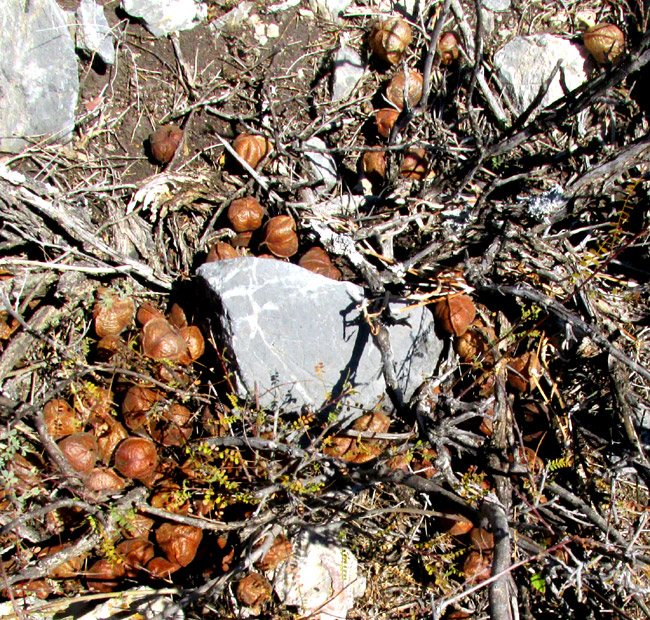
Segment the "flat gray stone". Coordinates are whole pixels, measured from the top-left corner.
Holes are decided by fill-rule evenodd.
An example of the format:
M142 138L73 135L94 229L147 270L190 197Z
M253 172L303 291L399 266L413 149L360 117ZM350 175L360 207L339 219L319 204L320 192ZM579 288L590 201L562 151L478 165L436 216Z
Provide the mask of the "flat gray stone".
M174 32L191 29L203 21L207 15L207 6L196 0L122 0L122 9L131 16L141 20L144 26L156 37L162 37Z
M317 137L313 137L305 142L305 150L304 155L309 164L311 175L316 181L321 181L325 190L328 191L334 188L338 181L338 176L335 159L327 152L327 145L323 140ZM314 150L309 150L310 146Z
M309 0L310 8L315 12L329 19L338 20L352 2L352 0Z
M521 114L531 104L537 95L542 84L548 79L558 62L563 70L567 87L572 90L587 81L591 65L585 49L560 37L548 34L515 37L494 55L494 66L500 78L513 100L514 105ZM558 72L542 102L542 107L546 107L562 97L564 93Z
M487 9L494 12L503 12L508 10L511 6L511 0L482 0L482 6Z
M352 48L343 44L336 52L333 59L334 67L332 86L332 101L346 101L353 93L366 74L365 65L360 55Z
M103 7L98 5L94 0L82 0L76 12L76 44L78 48L90 55L97 54L105 64L110 65L114 64L115 58L115 41L105 16Z
M57 5L56 0L31 0L28 4L23 0L4 0L0 14L0 128L0 151L18 152L29 144L43 140L68 141L74 126L74 115L79 89L77 59L65 12Z
M292 264L270 259L240 258L203 264L197 272L207 285L206 293L213 333L220 339L239 398L259 401L262 406L294 410L310 404L318 411L334 403L340 419L346 419L378 405L385 395L386 385L383 377L381 355L359 308L364 296L360 287L348 282L336 282ZM443 344L435 334L432 313L424 307L401 311L409 304L405 300L390 303L390 308L398 323L387 326L395 364L395 373L405 401L409 400L419 386L434 373ZM346 393L348 386L355 392Z

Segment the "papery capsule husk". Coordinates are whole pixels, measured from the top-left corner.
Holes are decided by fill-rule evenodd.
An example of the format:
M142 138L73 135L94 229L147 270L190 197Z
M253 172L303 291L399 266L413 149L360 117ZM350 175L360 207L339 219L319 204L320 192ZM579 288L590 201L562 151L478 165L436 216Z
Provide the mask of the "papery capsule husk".
M392 17L374 25L369 35L368 42L371 49L380 59L394 65L400 61L412 39L412 33L411 26L404 20L398 17Z
M405 73L401 71L392 78L387 87L386 92L386 99L396 106L400 111L404 106ZM410 108L416 106L420 101L422 96L423 78L421 74L414 70L410 70L408 84L408 100Z

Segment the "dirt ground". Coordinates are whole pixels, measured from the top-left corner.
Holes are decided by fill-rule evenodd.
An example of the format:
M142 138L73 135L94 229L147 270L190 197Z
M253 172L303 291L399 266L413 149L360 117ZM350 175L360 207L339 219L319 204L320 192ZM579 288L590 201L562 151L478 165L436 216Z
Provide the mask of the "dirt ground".
M187 618L301 617L271 592L271 552L282 560L295 533L306 526L334 529L334 541L354 552L368 585L347 618L650 618L648 529L650 350L648 246L648 106L644 88L650 56L648 18L641 3L513 1L510 10L477 18L474 2L422 1L412 23L413 39L396 67L377 59L367 42L373 23L404 11L390 2L356 1L340 19L325 17L306 1L278 12L273 1L256 2L244 24L217 26L238 2L207 0L209 20L192 30L158 40L120 10L118 0L101 1L118 43L115 66L80 57L80 93L75 138L67 145L40 146L0 160L23 180L0 179L0 411L1 584L8 617L26 618L42 604L63 610L73 599L91 606L143 586L170 598L159 618L181 610ZM382 326L381 302L388 294L431 307L446 345L438 372L408 404L393 397L388 419L369 411L350 428L306 411L269 411L238 400L230 390L228 367L193 293L193 273L213 251L257 256L270 251L265 227L253 233L247 248L226 214L232 202L245 196L259 200L265 222L276 216L294 217L299 249L287 259L295 263L313 246L323 247L342 278L363 285L378 311L372 327ZM493 72L493 52L517 34L553 33L578 43L589 20L617 24L627 37L621 61L598 67L585 87L546 109L518 116L509 110ZM400 113L391 137L379 136L374 114L387 106L386 83L405 66L423 72L431 64L431 82L424 102ZM343 42L361 54L369 70L348 100L332 102L333 55ZM264 135L274 148L251 174L229 150L237 135ZM320 137L340 179L327 189L308 166L306 141ZM180 143L169 163L156 162L149 137L156 129L173 124L183 129ZM153 462L151 471L127 476L120 449L129 436L145 442L138 466ZM459 35L460 57L444 66L431 41L447 30ZM118 336L98 325L102 317L124 305L127 319ZM157 323L180 352L152 352L151 324ZM405 151L424 148L424 170L404 175ZM379 176L363 166L364 153L385 152L385 171ZM355 206L323 215L315 207L347 199ZM252 595L240 584L252 572L263 574ZM69 11L78 0L57 0Z

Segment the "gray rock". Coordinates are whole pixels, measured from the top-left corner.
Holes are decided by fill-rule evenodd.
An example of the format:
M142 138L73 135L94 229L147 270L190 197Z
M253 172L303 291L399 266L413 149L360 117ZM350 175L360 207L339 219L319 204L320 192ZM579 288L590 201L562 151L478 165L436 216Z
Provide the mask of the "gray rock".
M57 5L56 0L30 0L26 9L26 0L4 0L0 16L0 130L0 151L17 152L32 142L43 140L68 141L74 126L74 115L79 89L77 59L65 12Z
M381 355L359 308L364 297L362 288L348 282L336 282L292 264L269 259L241 258L203 264L197 273L205 281L213 333L219 337L240 398L253 402L257 398L262 406L295 410L308 404L319 410L335 403L340 420L352 417L362 409L372 409L384 398L386 386L383 376ZM406 310L407 301L394 301L389 305L397 323L388 327L397 380L406 402L425 379L433 374L443 345L436 335L430 311L423 307ZM349 386L354 393L345 392Z
M221 17L215 20L210 23L210 28L214 30L220 30L225 28L238 26L247 20L255 6L254 2L248 1L239 2L236 7L232 9Z
M364 62L358 53L353 49L343 44L337 51L333 59L334 65L334 69L332 85L332 101L344 101L348 99L364 76L366 72Z
M344 620L357 599L363 595L366 589L366 578L358 572L358 560L349 548L341 546L337 541L326 538L313 529L306 528L298 533L292 540L292 551L289 561L280 565L273 580L276 593L284 605L298 607L300 615L306 617L317 617L321 620Z
M114 64L115 58L115 42L104 13L104 9L93 0L82 0L76 12L76 44L78 48L91 55L97 54L105 64L110 65Z
M177 31L192 29L204 20L207 15L207 6L197 0L122 0L122 9L131 16L141 20L146 28L156 37L161 37Z
M494 12L502 12L506 11L510 8L511 4L511 0L482 0L482 6L487 9Z
M329 191L336 185L338 178L336 163L332 156L326 152L327 146L325 142L317 137L313 137L305 142L305 149L313 148L315 150L305 150L304 154L309 163L311 171L311 176L318 181L322 181L325 190Z
M352 2L352 0L310 0L310 4L313 11L320 14L329 19L333 19L337 20L345 11Z
M513 103L519 112L523 112L532 102L537 95L542 84L548 79L558 62L564 74L567 87L572 90L578 87L587 80L591 65L586 52L583 48L557 36L546 34L515 37L494 55L494 66L499 76L513 99ZM559 71L543 99L541 107L545 107L564 96Z

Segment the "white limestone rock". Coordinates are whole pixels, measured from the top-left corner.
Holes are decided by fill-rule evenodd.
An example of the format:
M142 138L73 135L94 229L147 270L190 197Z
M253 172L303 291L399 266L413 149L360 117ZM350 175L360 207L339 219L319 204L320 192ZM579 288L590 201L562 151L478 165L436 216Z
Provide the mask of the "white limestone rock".
M587 81L591 66L586 50L582 47L558 36L547 34L515 37L494 55L494 66L500 78L513 100L515 106L521 114L531 104L537 95L541 86L548 79L558 62L563 70L567 87L572 90ZM562 97L564 93L558 72L551 84L542 102L542 107L548 106Z

